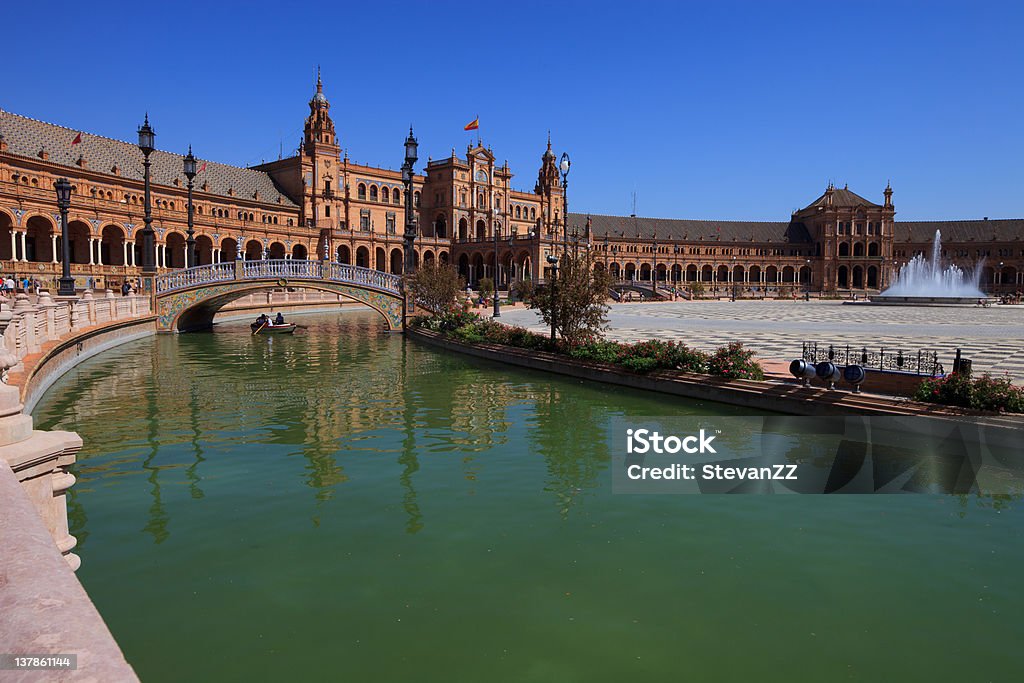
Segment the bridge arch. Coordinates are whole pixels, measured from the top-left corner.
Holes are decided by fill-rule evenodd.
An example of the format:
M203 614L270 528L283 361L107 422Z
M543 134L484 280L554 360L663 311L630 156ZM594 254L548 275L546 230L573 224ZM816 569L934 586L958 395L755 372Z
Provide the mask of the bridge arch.
M211 327L216 314L224 305L249 294L285 286L331 292L368 306L382 315L390 331L402 330L404 306L399 277L369 269L337 264L322 264L314 261L268 260L239 264L214 264L175 271L158 278L156 299L157 329L162 332L184 332Z

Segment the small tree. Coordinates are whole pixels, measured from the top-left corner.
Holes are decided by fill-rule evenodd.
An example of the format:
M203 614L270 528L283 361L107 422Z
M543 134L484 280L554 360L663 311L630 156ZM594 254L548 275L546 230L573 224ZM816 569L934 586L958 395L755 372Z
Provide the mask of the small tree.
M440 313L450 309L456 305L459 294L465 289L465 284L455 268L448 264L431 261L422 264L417 270L407 281L416 300L417 304L436 313Z
M705 289L703 283L698 281L696 281L689 284L689 291L693 297L698 298L703 294Z
M489 298L494 291L494 280L489 277L484 277L479 280L478 288L482 297Z
M536 289L532 280L528 279L520 279L515 282L513 289L515 296L525 303L529 304L534 296Z
M560 258L557 281L553 285L550 280L544 288L535 292L529 305L539 310L545 323L549 325L554 317L557 332L571 347L581 344L600 334L607 324L608 294L612 279L609 273L603 268L595 268L594 256L589 251L575 257L567 253Z

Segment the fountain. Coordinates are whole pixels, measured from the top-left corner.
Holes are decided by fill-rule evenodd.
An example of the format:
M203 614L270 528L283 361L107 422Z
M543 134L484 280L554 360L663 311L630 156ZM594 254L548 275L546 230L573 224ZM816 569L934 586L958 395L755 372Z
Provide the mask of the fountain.
M979 284L981 271L979 266L967 271L954 264L943 265L941 253L941 233L936 229L930 261L922 253L915 256L899 270L893 285L879 295L870 297L871 303L886 304L977 304L979 300L989 300L988 295L981 291Z

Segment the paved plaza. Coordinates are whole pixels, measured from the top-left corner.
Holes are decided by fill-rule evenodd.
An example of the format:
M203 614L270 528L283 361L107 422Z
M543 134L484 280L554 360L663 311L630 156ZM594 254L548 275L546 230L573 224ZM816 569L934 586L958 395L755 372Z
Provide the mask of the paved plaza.
M804 341L872 349L884 348L894 353L898 349L914 354L923 349L938 351L940 363L949 371L957 348L961 348L964 357L972 359L975 372L989 372L995 375L1009 374L1015 383L1024 384L1024 306L962 307L920 307L851 305L836 301L769 301L710 301L633 304L613 304L609 313L610 327L605 336L615 340L632 341L654 338L679 341L703 350L711 350L732 341L739 341L756 350L760 359L788 361L799 356ZM502 312L502 322L545 331L535 310L508 309Z

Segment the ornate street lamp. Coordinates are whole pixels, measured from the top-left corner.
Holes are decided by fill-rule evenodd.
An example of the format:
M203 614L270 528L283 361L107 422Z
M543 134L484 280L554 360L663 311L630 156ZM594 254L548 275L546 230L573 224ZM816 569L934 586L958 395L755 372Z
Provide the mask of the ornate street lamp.
M500 312L499 297L498 293L500 285L500 270L498 248L498 227L494 220L494 211L492 207L491 211L492 213L491 219L493 236L494 250L494 262L495 266L494 279L493 314L494 318L500 317Z
M146 274L156 274L155 236L152 226L151 195L150 170L150 154L155 150L155 133L149 124L147 113L142 127L138 128L138 145L144 156L144 226L142 232L142 245L143 249L142 260L142 272Z
M72 185L67 178L61 178L56 181L55 186L58 207L61 215L62 245L63 260L62 267L62 275L59 281L58 297L75 297L75 282L70 273L70 248L68 236L68 210L70 205Z
M551 268L551 326L550 338L553 343L556 337L556 329L558 305L557 292L558 257L553 255L548 255L547 260Z
M568 154L563 152L560 161L559 167L561 172L563 189L563 254L567 249L568 227L567 188L567 178L570 170L571 162Z
M196 266L195 240L194 233L194 216L193 193L194 179L197 173L197 167L196 160L192 153L190 144L188 153L183 160L183 172L187 179L187 211L186 268Z
M736 287L735 276L736 256L733 256L732 259L733 266L729 274L729 278L732 284L732 293L731 300L736 302Z
M405 251L405 263L404 272L411 275L415 269L414 243L417 235L417 228L414 213L414 191L413 187L414 171L414 165L417 160L418 140L414 137L412 126L405 142L405 160L402 167L402 177L405 188L405 230L403 235Z
M657 289L657 262L658 244L656 236L656 233L652 233L653 247L653 265L651 279L652 296L653 300L658 298Z
M807 268L808 276L807 286L805 292L805 301L809 301L809 297L812 286L812 273L810 265L812 261L809 259L805 259Z

